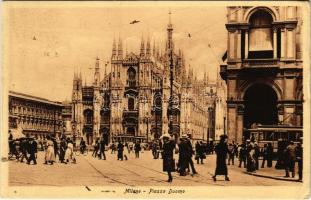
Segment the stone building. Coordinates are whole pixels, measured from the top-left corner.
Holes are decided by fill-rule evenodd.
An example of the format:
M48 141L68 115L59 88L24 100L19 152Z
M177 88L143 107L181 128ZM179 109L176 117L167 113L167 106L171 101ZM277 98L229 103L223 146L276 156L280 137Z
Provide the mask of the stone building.
M60 136L62 129L62 104L58 102L49 101L49 100L42 98L11 91L9 91L9 129L15 129L22 130L24 135L31 135L39 137L44 137L48 135L53 135Z
M228 20L226 27L228 31L227 48L227 64L221 66L221 75L227 84L227 133L230 138L241 143L244 135L245 139L250 137L248 130L256 125L285 126L302 126L302 104L303 100L302 87L303 67L302 56L301 29L303 21L301 8L292 6L280 7L279 6L269 7L261 6L263 7L228 7Z
M73 82L72 101L72 119L73 133L79 138L83 136L90 145L96 138L103 137L110 141L122 140L123 141L133 141L137 140L148 142L155 138L159 138L164 133L168 133L168 129L170 117L173 123L173 135L178 138L182 134L186 133L191 134L194 139L203 139L203 134L207 132L207 111L205 98L201 95L200 88L205 87L195 77L191 68L186 70L185 58L182 50L177 50L173 38L173 24L169 22L167 28L167 39L164 50L160 50L155 44L151 47L149 38L141 40L140 49L138 53L123 51L122 39L113 41L110 65L111 69L109 73L106 72L109 65L105 64L105 73L102 79L100 72L99 58L96 59L94 77L92 86L82 85L82 75L75 73ZM169 116L168 109L170 98L170 63L173 63L173 93L171 115Z

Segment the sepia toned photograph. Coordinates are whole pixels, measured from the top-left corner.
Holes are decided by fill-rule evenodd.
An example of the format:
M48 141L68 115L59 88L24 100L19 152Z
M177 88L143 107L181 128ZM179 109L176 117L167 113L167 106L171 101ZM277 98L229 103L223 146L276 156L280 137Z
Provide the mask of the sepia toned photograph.
M309 100L309 39L309 4L301 3L281 4L244 4L205 2L184 2L180 4L167 2L3 2L3 44L2 61L3 87L1 94L3 100L1 150L1 172L6 189L2 189L2 194L15 197L35 196L41 192L51 197L61 197L51 191L71 187L71 193L77 196L82 192L97 193L104 197L120 197L135 198L161 194L161 198L180 198L187 197L200 187L208 188L211 193L214 186L218 194L232 186L267 189L277 186L298 191L297 198L305 198L310 192L306 188L309 184L309 132L304 131L310 126L306 105ZM209 198L203 193L194 197Z

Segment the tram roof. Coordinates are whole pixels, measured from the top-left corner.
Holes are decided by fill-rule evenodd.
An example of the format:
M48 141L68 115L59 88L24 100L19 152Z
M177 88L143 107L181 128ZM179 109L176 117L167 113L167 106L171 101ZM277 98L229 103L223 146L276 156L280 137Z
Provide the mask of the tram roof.
M296 126L280 125L258 125L258 126L254 128L248 129L246 130L253 132L265 131L278 132L301 132L303 131L303 127L301 126Z

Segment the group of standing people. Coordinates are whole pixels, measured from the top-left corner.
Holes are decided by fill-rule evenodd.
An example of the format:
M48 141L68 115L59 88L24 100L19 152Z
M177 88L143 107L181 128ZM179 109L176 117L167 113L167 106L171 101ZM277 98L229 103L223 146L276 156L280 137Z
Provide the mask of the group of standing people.
M50 136L47 136L47 141L45 151L45 163L43 164L49 164L53 165L56 161L56 157L58 156L60 162L66 164L72 161L72 163L76 163L76 158L75 158L73 141L68 137L67 139L64 137L62 137L59 145L55 138Z
M18 139L13 140L13 137L11 133L9 135L9 156L13 157L14 156L15 156L16 160L23 163L25 158L27 164L29 165L32 161L35 166L37 163L36 159L37 157L37 142L36 142L34 137L33 136L20 138Z

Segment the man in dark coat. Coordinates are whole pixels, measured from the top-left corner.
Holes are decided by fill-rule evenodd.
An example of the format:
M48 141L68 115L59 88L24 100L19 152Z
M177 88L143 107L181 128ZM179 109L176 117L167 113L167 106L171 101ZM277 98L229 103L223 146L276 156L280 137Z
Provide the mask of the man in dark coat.
M183 135L180 139L179 148L179 158L178 163L180 176L186 176L186 167L188 167L189 163L189 149L188 145L186 141L186 137L184 136Z
M64 136L61 140L60 145L60 149L59 160L62 162L60 163L64 163L65 151L66 153L67 146L66 139Z
M102 158L105 160L106 160L105 149L105 144L106 144L104 140L104 138L101 138L100 142L99 143L99 159L103 159Z
M173 156L173 152L175 148L176 145L174 141L170 136L169 134L165 134L162 136L163 140L163 147L162 145L163 151L163 171L168 173L168 182L172 182L173 178L171 174L171 172L174 172L175 170L175 161Z
M37 152L37 143L32 136L29 140L28 144L27 145L27 151L29 155L30 153L29 159L28 157L27 161L28 166L32 160L35 166L37 164L36 160L36 156L35 155Z
M139 153L141 150L141 146L139 142L137 141L134 146L135 156L135 158L139 158Z
M295 150L296 154L296 158L298 165L298 171L299 179L297 180L302 181L302 177L303 163L303 150L301 144L302 143L298 143L296 148Z
M239 154L239 167L241 168L242 163L245 165L243 165L245 169L246 167L246 162L247 156L247 152L245 143L242 143L240 147Z
M217 155L216 167L215 174L213 177L213 180L216 181L216 176L219 175L225 175L225 180L228 181L229 181L228 172L226 162L227 155L228 151L227 140L228 137L225 135L221 135L219 144L216 145L215 150L215 151Z
M57 143L56 138L52 138L53 146L54 144L54 150L55 158L56 160L57 154L59 158L59 148Z
M267 150L267 167L270 167L268 168L272 167L273 155L273 148L271 143L268 143Z
M261 168L264 168L265 164L266 160L267 162L268 153L267 148L267 144L264 144L264 146L261 150L261 154L263 158L261 166Z
M199 143L198 141L195 146L196 152L196 156L197 164L201 163L200 162L200 160L202 165L203 163L203 162L205 150L202 142Z
M20 148L21 154L22 154L20 158L20 162L23 162L24 158L27 160L28 160L27 155L27 151L28 139L26 138L21 138L20 143Z
M79 147L80 145L80 150L81 154L84 154L84 152L86 148L86 144L82 136L80 143Z
M296 149L293 141L291 141L289 145L286 148L284 152L285 154L285 170L286 174L285 177L289 177L289 172L293 173L292 174L292 178L296 177L295 176L295 169L296 153L295 151Z
M119 160L123 161L123 157L124 145L120 142L122 141L119 141L117 147L118 155L117 153L118 157L117 155L118 160Z

